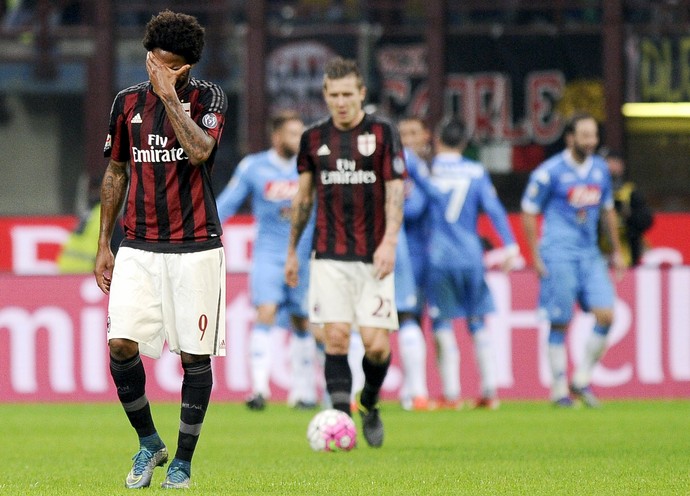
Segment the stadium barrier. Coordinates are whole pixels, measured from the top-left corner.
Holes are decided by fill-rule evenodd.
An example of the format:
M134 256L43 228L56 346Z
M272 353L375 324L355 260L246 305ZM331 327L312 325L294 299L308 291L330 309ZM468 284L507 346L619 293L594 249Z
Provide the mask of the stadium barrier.
M61 240L77 222L72 217L0 220L0 259L14 269L0 272L0 371L0 402L57 401L113 401L117 398L109 375L106 339L107 297L101 293L91 275L55 275L54 261ZM610 348L593 374L593 385L602 398L670 398L690 396L690 266L670 264L689 260L681 248L657 245L657 263L627 271L616 287L615 322L609 337ZM496 356L499 393L503 398L524 399L548 398L549 375L546 359L546 329L536 310L538 280L532 270L522 270L507 274L492 270L488 277L498 310L487 320ZM249 267L254 229L251 218L243 218L226 226L224 237L228 264L227 329L228 357L214 359L214 399L233 401L244 399L249 389L248 336L254 315L247 288L247 271ZM149 398L177 401L182 373L177 355L165 352L160 360L146 360ZM290 334L277 327L271 331L274 362L271 376L274 399L284 399L290 380L287 346ZM461 379L464 397L475 397L479 388L472 343L462 321L456 322L456 331L462 356ZM578 311L568 334L570 365L578 362L593 321L592 316ZM428 375L431 396L441 394L428 320L424 322L428 354ZM394 361L384 387L384 398L397 398L402 378L394 335ZM676 226L674 239L690 230Z
M107 298L96 286L92 276L74 275L50 276L23 276L0 273L0 350L4 351L0 365L0 402L40 401L114 401L116 397L109 374L106 338ZM628 271L617 285L616 319L610 335L610 348L593 375L593 384L603 398L641 398L684 397L690 395L690 266L667 268L644 268ZM500 395L504 398L548 398L549 376L546 361L546 330L536 311L537 279L532 271L521 271L509 274L491 271L489 279L498 310L488 321L495 351ZM228 277L227 321L227 357L214 359L214 398L219 401L244 399L249 389L248 336L254 314L248 295L246 274L230 273ZM165 352L160 360L147 360L149 397L158 400L178 399L181 371L178 356ZM275 399L284 398L290 379L287 351L288 333L276 327L272 332L273 369L271 376ZM478 385L472 343L460 320L455 328L462 355L461 377L464 397L477 395ZM578 361L593 323L591 315L579 312L576 316L568 335L571 364ZM384 397L396 398L400 386L401 372L396 352L391 370L384 386ZM438 396L440 389L431 337L427 331L429 355L429 385L432 396Z

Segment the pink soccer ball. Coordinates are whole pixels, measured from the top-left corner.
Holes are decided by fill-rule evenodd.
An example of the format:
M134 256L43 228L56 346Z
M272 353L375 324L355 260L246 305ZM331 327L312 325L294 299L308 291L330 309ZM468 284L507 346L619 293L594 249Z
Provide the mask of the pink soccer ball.
M354 448L356 444L356 427L351 417L345 413L341 411L333 409L328 409L318 413L313 417L308 426L307 433L307 439L311 447L315 451L335 452L338 451L348 451Z

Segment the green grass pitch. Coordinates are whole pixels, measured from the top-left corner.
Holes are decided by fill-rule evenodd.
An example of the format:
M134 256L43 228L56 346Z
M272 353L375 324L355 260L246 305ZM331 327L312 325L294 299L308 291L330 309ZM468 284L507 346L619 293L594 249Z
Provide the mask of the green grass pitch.
M360 434L357 449L346 453L312 453L306 440L306 427L314 412L292 410L275 402L262 412L250 412L240 403L211 403L194 460L191 493L202 495L663 495L690 494L690 402L686 400L667 401L608 401L601 410L556 410L545 402L505 402L499 411L459 411L405 412L394 402L385 402L381 410L387 433L383 448L370 449ZM0 475L0 495L114 495L131 493L122 486L138 443L119 404L1 404L0 413L3 454ZM153 403L152 408L158 428L173 456L177 438L178 405ZM141 491L159 493L164 470L157 468L150 488Z

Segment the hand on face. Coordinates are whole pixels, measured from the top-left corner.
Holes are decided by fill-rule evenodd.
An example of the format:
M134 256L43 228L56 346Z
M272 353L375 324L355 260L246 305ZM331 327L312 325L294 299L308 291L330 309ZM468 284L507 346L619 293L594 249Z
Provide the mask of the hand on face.
M188 81L191 65L185 63L182 57L160 49L155 49L147 53L146 60L146 67L154 92L161 97L176 95L176 90L181 87Z

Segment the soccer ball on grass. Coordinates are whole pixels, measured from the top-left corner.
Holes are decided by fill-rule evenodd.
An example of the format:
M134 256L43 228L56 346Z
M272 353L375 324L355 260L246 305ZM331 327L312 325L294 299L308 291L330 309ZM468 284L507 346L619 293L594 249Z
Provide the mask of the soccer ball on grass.
M344 451L348 451L355 447L356 443L356 427L351 417L345 413L341 411L333 409L327 409L316 414L309 423L307 431L307 439L311 447L315 451L323 451L327 452Z

